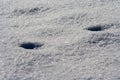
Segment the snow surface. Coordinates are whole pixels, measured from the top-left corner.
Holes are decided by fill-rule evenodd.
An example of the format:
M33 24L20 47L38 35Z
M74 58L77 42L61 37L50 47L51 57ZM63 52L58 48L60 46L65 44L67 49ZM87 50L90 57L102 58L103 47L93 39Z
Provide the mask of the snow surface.
M0 0L0 80L120 80L120 0ZM26 49L20 46L25 43L37 43L42 45L36 48L32 49ZM36 47L34 44L33 47Z

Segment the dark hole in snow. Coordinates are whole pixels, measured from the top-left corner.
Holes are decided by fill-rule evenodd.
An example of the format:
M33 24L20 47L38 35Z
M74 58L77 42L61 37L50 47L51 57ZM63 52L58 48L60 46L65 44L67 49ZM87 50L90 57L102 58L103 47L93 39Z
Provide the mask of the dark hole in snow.
M92 31L101 31L105 29L101 26L94 26L92 27L87 28L87 30Z
M12 12L16 14L14 15L21 15L25 13L26 11L22 9L18 10L18 9L17 9Z
M38 48L43 46L43 44L35 43L29 42L25 42L21 44L20 43L20 47L24 48L25 49L38 49Z
M29 12L34 13L34 12L38 12L39 10L39 8L33 8L32 10L31 8Z

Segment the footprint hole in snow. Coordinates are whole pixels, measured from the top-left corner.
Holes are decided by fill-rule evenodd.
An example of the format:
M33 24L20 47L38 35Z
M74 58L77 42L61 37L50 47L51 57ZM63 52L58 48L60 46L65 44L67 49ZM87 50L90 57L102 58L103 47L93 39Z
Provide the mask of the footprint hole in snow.
M30 13L34 13L39 11L40 10L37 6L36 8L33 8L29 10Z
M99 26L93 26L86 29L89 31L103 31L104 29L102 26L98 25Z
M103 30L108 29L114 26L114 24L105 24L103 25L99 25L93 26L86 28L86 30L91 31L105 31Z
M28 42L24 42L19 45L19 46L25 49L37 49L43 46L43 44L36 43Z

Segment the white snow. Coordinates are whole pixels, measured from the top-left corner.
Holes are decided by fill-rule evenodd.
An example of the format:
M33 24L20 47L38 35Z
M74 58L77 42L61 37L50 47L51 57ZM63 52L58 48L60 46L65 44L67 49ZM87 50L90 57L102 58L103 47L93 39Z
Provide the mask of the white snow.
M0 0L0 80L120 80L120 0ZM19 45L24 43L33 43L32 49L29 49L29 46L27 46L28 50ZM43 44L40 46L35 46L39 44Z

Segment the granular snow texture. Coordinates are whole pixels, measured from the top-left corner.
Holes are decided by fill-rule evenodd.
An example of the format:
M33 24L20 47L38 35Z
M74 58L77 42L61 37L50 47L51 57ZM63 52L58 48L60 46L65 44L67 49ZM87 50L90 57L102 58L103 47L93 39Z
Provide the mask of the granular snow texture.
M0 80L120 80L120 0L0 0Z

